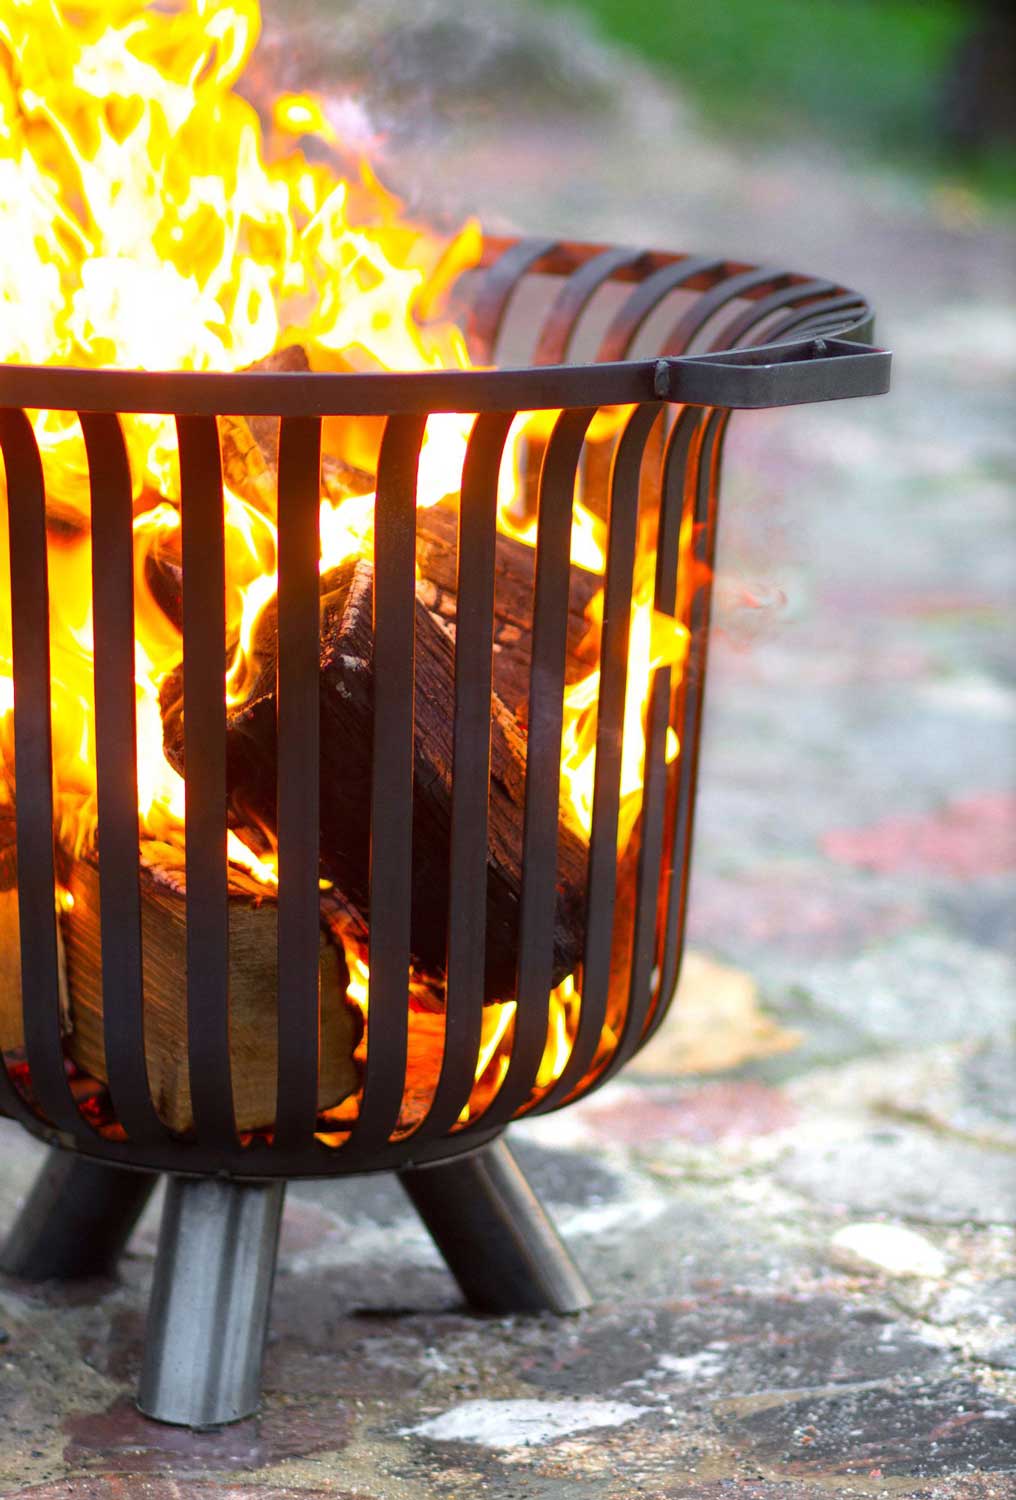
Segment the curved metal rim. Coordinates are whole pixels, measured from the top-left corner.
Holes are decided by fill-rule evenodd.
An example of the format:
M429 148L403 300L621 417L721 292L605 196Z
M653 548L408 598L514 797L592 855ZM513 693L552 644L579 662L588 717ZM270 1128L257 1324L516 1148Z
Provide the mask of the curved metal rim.
M363 372L165 371L102 369L55 365L0 365L0 406L136 414L216 415L231 411L267 416L295 412L308 416L533 410L628 404L664 399L691 405L740 407L785 404L765 370L788 363L788 350L795 349L807 361L806 342L792 345L786 338L753 347L747 371L742 349L660 358L448 370ZM686 290L720 285L731 274L751 285L744 296L756 301L775 283L806 289L815 279L794 272L632 249L614 270L613 280L636 281L641 273L689 267ZM573 274L583 265L617 248L601 244L537 242L527 257L528 273ZM865 298L829 283L838 300L851 299L834 331L837 339L862 339L870 332L871 312ZM488 237L479 269L488 270L510 251L526 249L530 242ZM856 374L842 394L876 393L856 390ZM825 399L823 394L799 394L793 400ZM880 355L887 375L889 357L882 351L864 351ZM831 387L842 377L838 367Z
M810 341L756 346L750 368L734 350L730 354L579 365L514 367L505 369L384 373L156 372L0 364L0 406L128 414L218 415L232 410L255 416L297 411L306 416L386 414L504 412L635 404L664 399L691 405L740 407L784 403L767 398L753 375L786 364L789 350L804 352ZM802 392L801 401L817 399Z

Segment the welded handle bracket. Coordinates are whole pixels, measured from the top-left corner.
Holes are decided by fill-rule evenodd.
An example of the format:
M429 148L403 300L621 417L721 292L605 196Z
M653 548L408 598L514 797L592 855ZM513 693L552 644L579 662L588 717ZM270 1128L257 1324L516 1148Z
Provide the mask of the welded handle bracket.
M732 350L698 356L658 360L654 377L654 392L661 399L695 405L740 409L757 409L884 394L890 386L891 352L845 338L813 338L803 341Z

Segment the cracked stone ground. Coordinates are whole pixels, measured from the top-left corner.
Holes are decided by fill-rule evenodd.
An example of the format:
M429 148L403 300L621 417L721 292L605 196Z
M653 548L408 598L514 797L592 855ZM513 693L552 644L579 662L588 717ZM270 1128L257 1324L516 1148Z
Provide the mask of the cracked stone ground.
M468 24L432 2L416 29L384 33L386 7L354 8L325 34L278 49L268 71L335 79L367 67L395 178L450 215L476 209L487 223L779 260L865 288L880 308L880 337L897 351L891 398L738 418L728 450L720 567L724 600L711 670L687 966L680 1003L650 1050L601 1096L513 1133L521 1157L588 1276L597 1304L572 1321L472 1317L393 1182L384 1178L296 1188L289 1193L261 1416L223 1432L196 1436L144 1422L132 1408L157 1218L146 1216L115 1283L36 1289L0 1282L0 1494L34 1497L409 1500L489 1494L516 1500L811 1500L830 1495L930 1500L999 1500L1016 1495L1016 1273L1010 1229L1016 1206L1014 895L1016 864L1013 473L1016 360L1012 233L959 191L934 189L818 148L732 147L707 136L681 102L594 42L547 35L508 6L477 5ZM5 1124L2 1215L11 1218L39 1160L37 1146Z

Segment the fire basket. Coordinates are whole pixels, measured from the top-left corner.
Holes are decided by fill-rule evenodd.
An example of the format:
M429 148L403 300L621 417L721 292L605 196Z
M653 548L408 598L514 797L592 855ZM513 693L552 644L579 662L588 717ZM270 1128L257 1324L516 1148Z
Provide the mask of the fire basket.
M159 1173L169 1175L139 1404L154 1417L197 1427L237 1419L255 1407L285 1180L395 1169L472 1304L492 1311L585 1306L584 1287L508 1153L502 1132L517 1116L560 1108L613 1077L663 1020L678 977L686 912L721 451L730 411L881 393L888 388L889 354L866 345L872 322L865 299L827 280L720 259L540 240L491 239L458 288L475 369L399 374L311 373L294 350L260 370L229 375L0 367L0 433L8 492L15 779L0 819L1 1108L55 1150L6 1247L4 1268L28 1276L83 1274L110 1267ZM86 850L54 837L50 611L56 552L90 543L97 835ZM135 634L142 606L181 637L180 664L161 683L166 758L186 777L185 850L139 840ZM235 686L236 642L227 640L227 495L245 483L268 485L277 518L277 577L244 644L245 686ZM176 418L181 502L156 535L140 525L121 419L141 412ZM87 459L90 510L84 542L51 504L30 412L78 413ZM474 416L455 495L418 509L421 446L446 412ZM321 575L322 485L367 517L359 552ZM333 421L375 434L376 470L328 447ZM510 446L521 470L509 536L499 487ZM578 516L596 517L606 541L598 562L577 549ZM570 744L585 736L585 784L565 785Z

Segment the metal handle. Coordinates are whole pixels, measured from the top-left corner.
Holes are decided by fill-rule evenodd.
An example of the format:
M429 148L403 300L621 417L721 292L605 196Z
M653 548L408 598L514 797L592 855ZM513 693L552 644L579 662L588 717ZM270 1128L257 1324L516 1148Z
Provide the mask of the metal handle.
M890 388L891 352L844 338L813 338L808 340L657 361L654 386L657 397L689 404L740 409L765 408L883 394Z

